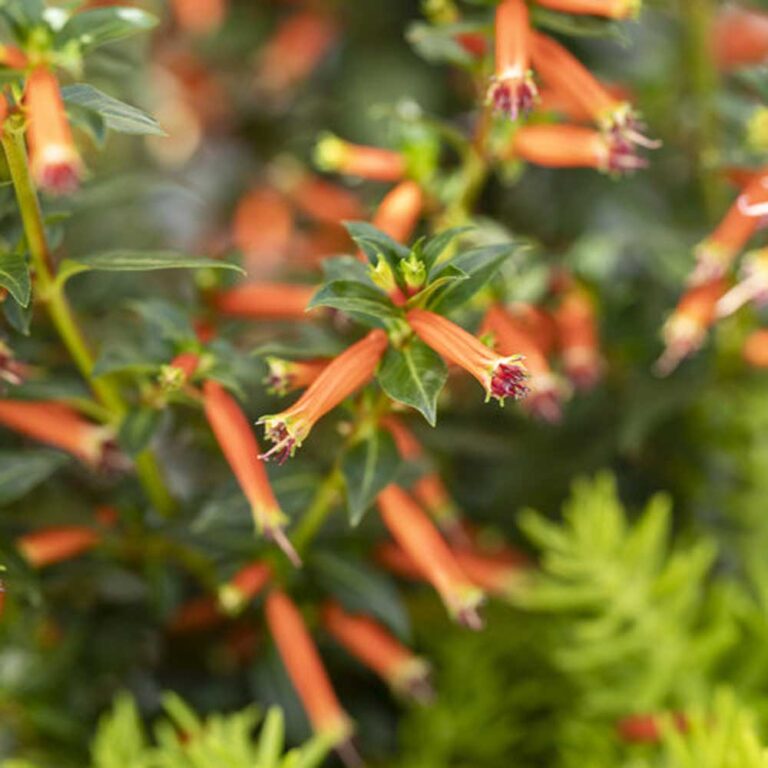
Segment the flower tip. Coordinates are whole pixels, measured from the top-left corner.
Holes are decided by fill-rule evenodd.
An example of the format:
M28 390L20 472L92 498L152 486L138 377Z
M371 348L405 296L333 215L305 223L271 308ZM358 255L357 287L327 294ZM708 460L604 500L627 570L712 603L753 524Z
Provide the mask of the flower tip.
M342 741L335 745L335 751L346 768L364 768L364 762L360 754L354 744L350 736L348 736Z
M281 527L276 526L271 528L265 529L264 534L267 539L275 543L283 552L295 568L302 568L303 563L299 555Z
M417 703L423 706L427 706L431 704L435 701L436 697L435 691L430 678L430 674L428 668L423 668L417 673L411 676L404 684L403 688L408 697Z
M503 403L506 397L510 397L515 400L520 400L524 398L531 392L527 383L529 376L527 370L523 364L520 356L501 359L494 368L490 383L489 394Z
M74 162L61 161L47 163L38 170L37 177L39 186L52 195L61 196L73 194L79 188L80 180L79 167Z
M514 74L509 76L500 78L494 78L488 88L487 101L496 113L503 115L512 121L516 120L521 116L527 114L534 106L538 98L538 92L535 84L530 74L523 76Z
M457 611L456 620L460 625L473 631L479 631L484 629L485 624L484 620L479 611L477 606L466 606Z

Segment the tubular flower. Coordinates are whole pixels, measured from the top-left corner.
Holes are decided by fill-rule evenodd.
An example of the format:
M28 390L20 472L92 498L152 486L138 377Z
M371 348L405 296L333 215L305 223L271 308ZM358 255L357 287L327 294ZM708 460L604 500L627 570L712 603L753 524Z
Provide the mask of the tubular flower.
M593 76L591 72L563 46L548 36L532 32L531 54L534 66L544 82L557 92L567 93L570 99L580 104L584 110L611 142L619 144L633 143L655 149L659 143L650 140L641 133L643 127L629 103L617 98Z
M99 542L101 537L99 533L91 528L83 526L61 526L45 528L22 536L16 542L17 548L30 565L35 568L42 568L49 565L73 559L95 547Z
M464 539L461 521L461 514L437 472L429 471L417 479L412 488L413 493L419 502L428 512L448 538L453 542ZM410 463L424 461L424 452L422 446L415 437L400 420L393 416L388 416L383 423L393 436L398 452L403 460Z
M66 194L77 190L82 170L81 161L74 143L61 95L58 81L54 73L45 67L39 67L32 71L27 80L24 99L28 120L28 140L32 172L37 184L43 189L55 194Z
M296 402L288 409L278 414L262 417L258 423L264 424L266 437L275 445L261 458L270 458L276 456L281 463L294 454L319 419L368 382L373 376L388 343L387 335L382 329L375 329L331 361Z
M712 234L697 246L695 253L697 264L690 278L693 284L710 281L724 275L736 257L744 248L761 223L760 218L768 213L768 172L762 172L750 180L743 192L731 206ZM760 215L754 209L766 208Z
M252 319L272 319L285 320L296 319L307 320L307 306L316 290L314 286L293 284L259 282L242 284L217 295L214 300L216 309L226 315Z
M495 73L488 90L487 101L497 111L514 120L531 109L537 97L537 91L529 65L530 36L531 32L528 7L525 0L503 0L497 7L495 19Z
M276 542L296 567L301 565L301 561L286 536L283 529L286 520L273 493L263 464L259 458L259 447L247 419L232 396L217 382L208 379L203 386L203 395L205 415L228 463L250 504L253 517L257 527L266 537Z
M349 220L360 220L364 218L364 209L358 197L351 191L341 186L309 173L301 173L298 179L290 185L286 192L295 206L304 214L316 220L331 224L337 224L342 221Z
M220 587L218 593L219 604L224 611L230 615L239 613L249 601L256 597L264 588L273 575L269 566L265 563L257 561L243 567L225 584Z
M662 714L634 714L621 719L616 725L618 734L623 741L630 743L657 743L661 740L663 731L662 722L663 718L671 718L673 725L678 732L683 733L689 729L688 720L684 713L675 712Z
M616 174L631 172L646 167L647 162L636 154L631 144L612 140L603 133L586 127L571 125L532 125L519 128L515 133L507 154L508 159L518 158L530 163L547 167L562 168L593 168L605 173Z
M722 279L718 279L691 287L680 299L676 308L664 325L662 333L666 348L654 367L659 375L666 375L672 372L682 360L697 351L704 342L708 330L715 321L717 303L727 289L727 283Z
M372 224L399 243L407 243L411 238L423 210L424 198L420 185L413 181L407 180L401 182L386 195L381 202L372 220Z
M17 47L12 45L0 44L0 66L16 69L24 69L28 64L28 59L25 53Z
M338 28L329 16L310 10L306 10L287 17L280 25L262 50L258 62L256 78L257 86L274 96L280 96L294 88L308 78L330 50L338 38Z
M588 390L595 386L601 376L603 365L599 349L599 339L594 307L590 298L585 290L577 286L571 286L566 290L555 313L555 320L558 333L558 340L566 375L578 389Z
M461 568L452 552L430 520L411 497L396 485L388 485L378 496L378 504L381 517L385 525L399 545L438 592L451 615L463 625L473 629L480 629L483 625L478 609L484 598L483 592L474 585Z
M252 189L240 198L236 207L232 225L232 233L235 246L243 253L249 273L263 273L276 266L285 258L289 251L294 224L294 218L290 206L280 193L269 187L262 186Z
M491 594L504 599L510 599L519 593L524 580L524 570L520 564L510 562L508 558L482 554L466 548L454 551L457 561L470 580L479 587Z
M119 468L122 464L121 457L116 448L114 431L109 427L96 425L84 419L78 412L63 404L52 401L34 401L0 400L0 424L18 433L60 449L71 454L90 466L100 468Z
M546 358L532 335L509 313L499 304L493 306L487 311L483 323L484 332L492 332L497 348L504 354L521 354L526 362L526 366L530 374L530 395L524 402L524 406L537 417L550 422L558 422L562 416L561 403L565 390L561 381L552 371Z
M762 64L768 57L768 13L734 4L729 4L719 9L713 31L713 46L715 59L719 68L724 71L729 71L750 65Z
M747 303L752 302L762 307L768 303L768 247L746 254L741 269L741 280L718 300L716 310L717 317L722 318L731 315Z
M742 352L744 360L751 366L757 368L768 368L768 329L760 329L750 334L745 341Z
M166 390L177 390L189 383L197 371L200 364L200 356L192 352L184 352L176 356L169 364L162 367L159 376L160 386Z
M275 357L268 357L266 361L270 369L264 381L270 393L282 396L299 389L304 389L313 383L329 364L329 359L320 359L301 361L290 361Z
M526 383L528 375L519 355L507 356L499 356L462 328L446 318L426 310L414 309L407 313L406 318L411 327L418 337L447 360L462 367L474 376L486 390L487 400L493 397L503 403L506 397L511 397L516 400L521 399L527 395L529 391Z
M337 747L349 742L353 729L350 719L339 703L315 646L298 609L291 599L282 591L275 589L268 594L265 607L267 624L287 672L300 699L315 732L330 738Z
M349 614L336 602L329 602L323 607L322 618L323 625L330 635L351 654L385 681L395 692L408 695L418 700L429 701L432 697L432 692L429 682L429 665L406 647L379 623L368 617Z
M396 151L349 143L333 135L324 135L317 144L315 155L315 162L322 170L371 180L391 182L399 181L405 176L406 166L404 157Z
M592 15L605 17L618 20L632 18L638 15L643 0L536 0L537 4L543 7L566 13Z
M220 26L223 21L227 11L227 0L171 0L172 9L177 23L185 31L194 34L204 34L212 32Z
M209 595L206 595L183 603L172 617L168 625L169 632L173 634L183 634L200 632L214 628L223 622L224 618L216 599Z

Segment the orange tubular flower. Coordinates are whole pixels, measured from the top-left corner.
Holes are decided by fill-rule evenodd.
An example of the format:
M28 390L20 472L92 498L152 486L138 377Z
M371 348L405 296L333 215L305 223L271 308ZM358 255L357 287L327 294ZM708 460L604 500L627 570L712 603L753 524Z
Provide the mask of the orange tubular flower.
M49 565L73 559L95 547L100 541L100 534L93 529L83 526L61 526L42 529L25 535L19 538L16 543L17 548L30 565L35 568L42 568Z
M407 648L379 623L368 617L349 614L337 603L329 602L323 607L322 620L325 628L347 651L379 676L397 693L404 694L425 702L432 698L432 691L429 682L429 665Z
M462 570L454 555L427 516L407 493L395 485L389 485L378 496L379 511L385 525L404 552L412 559L420 571L439 593L450 614L463 625L473 629L480 629L483 623L477 610L484 598L483 592L475 586Z
M731 206L712 234L697 246L695 253L697 264L691 276L691 282L695 284L712 280L724 275L736 257L743 249L759 226L761 217L768 211L768 171L764 171L750 180L743 192Z
M768 329L760 329L750 334L745 341L742 353L744 360L751 366L757 368L768 368Z
M637 16L643 0L536 0L538 5L554 10L568 13L600 16L613 19L625 19Z
M595 386L601 375L603 366L599 348L598 329L593 305L587 292L578 286L573 286L568 289L562 299L555 314L560 349L566 374L578 389L588 390Z
M457 562L470 580L479 587L491 594L504 599L509 599L519 593L523 579L523 569L520 563L510 562L508 558L503 556L496 557L479 553L466 548L454 551Z
M257 561L242 568L225 584L219 590L218 595L219 605L229 614L239 613L245 606L247 602L255 598L264 588L272 576L272 571L267 564Z
M552 371L546 357L533 337L519 321L499 305L494 305L486 313L483 324L484 332L489 332L493 334L497 349L503 354L521 354L525 360L527 368L531 375L530 382L531 393L524 402L524 406L537 417L550 422L558 422L562 416L561 402L565 392L562 382Z
M248 272L256 275L267 272L282 262L288 253L294 226L294 217L289 205L280 193L268 187L257 187L246 193L238 202L233 219L232 230L234 244L243 253Z
M332 135L326 135L318 143L315 154L315 160L318 167L325 171L338 173L370 180L390 182L400 181L405 176L406 166L404 157L396 151L367 146L352 144Z
M620 145L634 143L651 148L658 147L657 143L648 140L641 132L642 127L629 103L616 98L599 82L585 66L564 47L548 36L532 32L531 57L536 70L547 85L558 92L568 93L569 99L581 104L583 109L612 142Z
M571 125L532 125L519 128L515 133L507 155L508 159L519 158L527 162L547 167L560 168L593 168L602 172L619 174L644 168L647 164L645 160L636 155L630 143L613 141L600 132L586 127Z
M24 69L28 64L28 59L26 55L22 50L15 46L2 44L0 47L0 66L16 69Z
M392 239L400 243L407 243L411 238L422 212L424 201L424 197L421 188L416 182L407 180L400 183L387 194L380 203L372 221L373 226L388 234Z
M719 68L724 71L730 71L745 66L761 64L768 58L768 13L733 4L728 4L719 10L713 32L713 41L714 56Z
M682 360L698 350L704 342L708 330L716 319L716 305L727 289L727 284L722 278L691 287L683 296L674 311L664 325L662 333L666 348L654 367L659 375L666 375L672 372Z
M188 601L181 605L171 619L168 625L169 632L173 634L185 634L205 631L214 628L223 622L225 618L216 599L209 595L201 597Z
M33 174L37 184L43 189L55 194L67 194L77 189L82 171L81 161L74 143L57 79L54 73L44 67L38 67L28 76L24 98L28 119L27 135Z
M78 412L61 403L50 401L32 401L0 400L0 424L16 432L60 449L73 455L92 467L101 468L118 468L122 463L115 446L115 434L111 428L97 425L85 420Z
M460 512L450 496L438 472L429 471L416 480L411 490L419 502L429 513L441 529L452 542L456 543L465 539L462 528ZM407 462L417 462L424 459L424 449L415 437L400 420L393 416L389 416L382 422L392 435L401 458Z
M258 86L273 95L282 95L308 78L330 50L338 38L338 28L329 16L308 10L293 15L284 20L262 50L259 59L256 78Z
M488 90L487 101L497 111L514 120L531 109L537 99L537 91L529 64L530 35L531 31L528 7L525 0L503 0L497 7L495 21L495 74Z
M616 726L618 734L622 740L628 743L645 743L652 744L657 743L661 740L662 732L661 716L657 714L635 714L621 719ZM683 733L688 730L688 720L683 712L670 713L674 724L677 731Z
M259 282L242 284L218 294L214 300L215 308L224 315L253 319L289 320L294 319L307 320L307 306L316 291L316 286L306 285Z
M204 406L206 417L227 460L241 488L249 501L256 526L267 538L275 541L296 567L301 565L300 559L285 535L283 528L286 520L273 493L263 464L259 458L260 450L247 419L233 397L217 382L208 379L203 386Z
M291 456L307 437L316 422L350 395L366 384L373 376L388 343L388 337L382 329L375 329L367 334L363 339L352 345L327 365L294 405L279 414L262 417L258 423L265 425L265 435L275 445L261 458L269 458L276 456L281 463Z
M320 359L301 361L290 361L275 357L268 357L266 361L269 367L269 371L264 381L270 393L282 396L299 389L304 389L311 385L328 366L330 362L328 359Z
M222 24L227 12L227 0L171 0L172 9L177 23L185 31L191 34L206 34L215 30Z
M414 309L407 313L406 318L411 327L418 337L448 361L460 366L473 375L482 385L486 391L486 401L492 397L503 403L506 397L511 397L516 400L521 399L528 394L527 373L519 355L507 356L500 356L487 347L475 337L448 319L426 310Z
M352 192L337 184L332 183L315 175L302 173L299 179L288 188L287 193L293 203L304 214L318 221L333 224L348 220L362 220L365 216L364 209L358 197Z
M315 732L331 739L338 748L349 742L353 729L352 722L339 703L315 646L299 611L291 599L282 591L275 589L267 596L265 610L267 623L284 665Z

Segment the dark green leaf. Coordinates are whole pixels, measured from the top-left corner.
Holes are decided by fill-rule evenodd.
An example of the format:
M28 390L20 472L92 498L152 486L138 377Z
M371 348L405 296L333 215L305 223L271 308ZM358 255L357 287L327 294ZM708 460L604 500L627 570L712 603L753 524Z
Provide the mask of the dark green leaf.
M434 426L436 418L437 399L447 379L447 367L439 355L418 339L413 338L400 349L390 347L385 354L378 375L379 384L388 396L397 401L417 409L422 413L430 425Z
M161 299L145 299L131 302L129 306L134 311L150 326L150 330L166 340L181 343L196 340L196 336L191 322L188 316L181 307Z
M158 22L156 17L137 8L129 7L110 7L83 11L73 14L56 35L56 44L60 46L75 41L82 50L90 50L107 43L123 39L153 28Z
M149 361L138 349L128 349L122 345L111 347L107 347L97 359L92 370L92 376L99 377L116 373L126 373L149 374L157 372L161 363Z
M6 300L2 302L3 313L5 318L13 329L25 336L28 336L31 324L33 307L31 302L27 307L23 307L10 296Z
M48 478L60 467L68 461L67 455L57 452L48 450L24 451L0 451L0 505L8 504L22 497L36 486Z
M135 456L147 447L162 419L162 412L152 408L144 407L132 409L123 421L120 427L118 438L121 448L130 455Z
M428 304L430 310L446 313L466 303L471 297L485 286L496 274L504 261L511 255L515 247L512 243L486 246L466 251L450 261L450 266L459 269L467 275L467 279L459 281L452 281L432 296ZM448 266L447 263L443 268L436 271L434 277L439 277Z
M349 281L356 281L374 287L374 284L370 277L367 265L363 263L358 259L352 256L341 256L325 259L322 264L324 282L332 282L340 280Z
M376 288L358 282L348 281L335 281L322 286L309 303L308 309L319 307L329 307L341 310L379 319L397 316L397 311L386 296Z
M344 222L351 237L363 252L370 263L375 265L381 256L385 259L396 276L398 273L398 265L401 260L407 258L410 253L410 249L395 241L385 233L368 223L359 222Z
M25 255L16 251L4 250L0 252L0 286L7 289L11 296L23 307L28 307L31 296L31 284L27 260Z
M547 9L537 6L532 6L531 19L536 25L567 36L597 37L611 38L625 44L628 40L627 33L622 25L614 21L593 16L569 14Z
M406 31L406 38L417 54L427 61L434 63L446 63L464 67L471 67L476 61L475 57L460 44L456 37L464 32L474 32L478 30L478 25L472 24L449 24L437 26L422 22L413 22Z
M99 116L104 122L108 128L121 133L142 135L166 135L155 119L143 111L108 95L88 84L79 83L74 85L67 86L62 89L62 95L67 105L75 105L88 112Z
M399 464L399 456L391 433L386 430L376 430L355 445L343 456L341 467L345 482L347 507L351 525L357 525L374 501L379 492L393 480Z
M62 282L77 274L87 271L147 271L184 268L207 268L226 269L243 272L239 266L225 261L167 251L146 251L116 250L65 260L60 267L59 278Z
M358 560L342 559L326 551L314 555L312 563L317 569L321 581L327 590L332 593L348 611L371 614L379 619L404 640L408 640L410 635L410 624L397 590L387 577Z
M421 251L422 258L428 273L429 273L439 258L453 241L461 235L473 229L471 226L459 226L447 229L435 236L429 239L424 245Z

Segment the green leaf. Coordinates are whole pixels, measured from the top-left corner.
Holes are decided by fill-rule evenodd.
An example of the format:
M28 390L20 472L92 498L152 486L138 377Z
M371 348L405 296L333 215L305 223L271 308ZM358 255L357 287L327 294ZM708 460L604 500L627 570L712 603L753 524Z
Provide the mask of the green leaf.
M260 768L278 768L284 745L284 718L281 710L277 707L271 707L268 711L261 730L258 747L258 756L257 763Z
M48 450L22 451L0 451L0 505L8 504L22 497L36 486L46 480L60 467L68 461L67 455L57 452Z
M451 282L433 295L427 305L430 310L445 313L463 305L493 278L503 263L511 254L515 248L515 244L509 243L481 247L469 250L452 259L434 274L433 279L439 278L449 266L459 269L468 276L465 280Z
M25 336L29 336L33 307L31 301L27 307L23 307L12 297L8 297L2 303L3 315L11 327L19 333Z
M399 636L406 640L410 637L410 623L400 598L399 592L390 579L361 561L348 558L343 559L329 552L320 552L313 555L312 564L317 570L319 578L323 586L349 611L373 615L384 623Z
M62 95L67 105L75 105L88 112L99 116L108 128L121 133L140 135L166 135L155 119L143 111L108 95L88 84L80 83L62 88Z
M239 266L225 261L203 257L199 257L168 251L148 251L114 250L66 260L61 265L58 278L62 283L78 273L89 271L147 271L186 268L193 269L204 268L225 269L244 272Z
M138 709L132 697L126 693L122 693L117 696L112 710L101 718L91 749L92 760L95 768L123 768L142 765L145 757L146 741Z
M434 426L436 421L437 399L447 379L447 367L439 355L418 339L412 338L400 349L390 347L385 353L377 378L384 392L393 399L419 410L430 425Z
M104 348L103 353L97 358L92 371L92 375L97 378L110 374L121 373L152 374L158 372L161 362L148 361L137 349L127 349L122 345Z
M318 307L329 307L374 318L384 318L397 316L397 310L383 293L376 288L357 282L345 280L339 280L324 285L315 294L308 305L307 309L312 309Z
M342 458L341 468L345 481L347 507L350 521L353 526L358 525L380 491L392 482L399 466L399 456L391 433L386 430L375 430L363 440L354 445Z
M56 35L56 45L60 47L68 43L74 42L84 51L91 50L101 45L123 39L151 29L158 24L158 19L149 13L133 7L110 7L83 11L73 14Z
M425 242L421 252L421 256L428 273L429 273L440 257L451 243L461 235L475 228L471 226L457 226L445 230Z
M468 32L476 32L483 29L483 26L475 24L447 24L437 26L422 22L415 22L410 25L406 32L406 38L416 53L430 63L446 63L467 68L471 67L476 63L476 59L470 52L465 49L457 39L458 35Z
M31 284L27 260L25 255L16 251L7 250L0 252L0 286L7 289L10 294L18 303L22 307L28 307L31 296Z
M359 221L344 223L351 237L363 252L370 263L375 265L380 256L386 259L393 271L397 276L399 261L406 258L410 255L410 249L395 241L385 233L368 223Z
M128 455L135 456L147 447L159 425L162 418L162 411L147 407L142 407L130 410L120 426L118 440L121 447Z
M325 259L322 263L324 282L333 282L341 280L359 282L374 287L375 285L371 279L367 265L355 257L347 255Z

